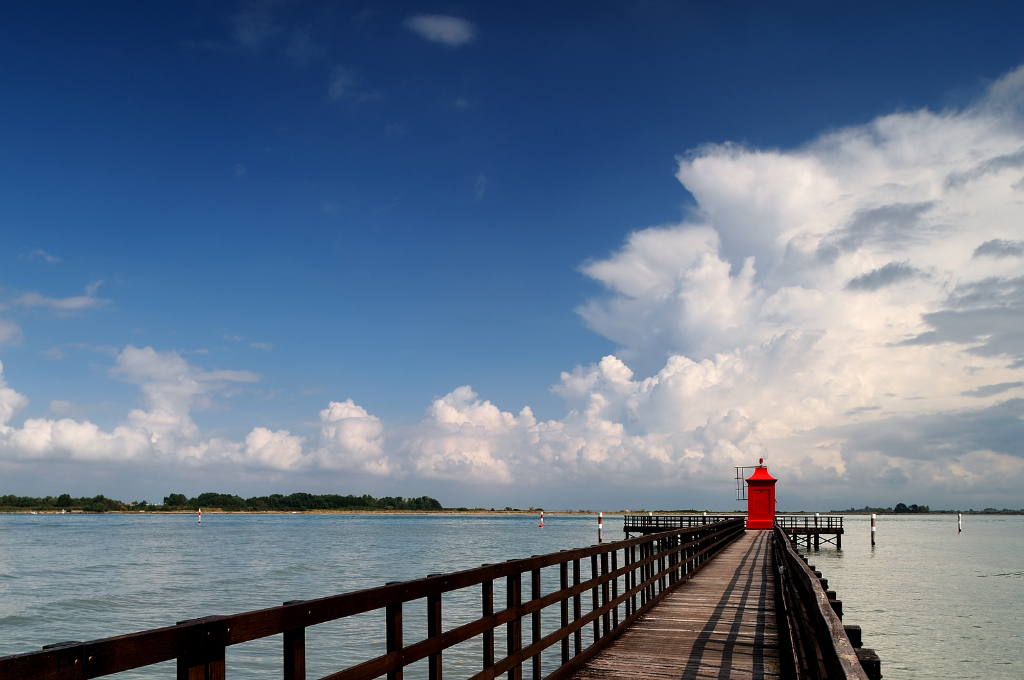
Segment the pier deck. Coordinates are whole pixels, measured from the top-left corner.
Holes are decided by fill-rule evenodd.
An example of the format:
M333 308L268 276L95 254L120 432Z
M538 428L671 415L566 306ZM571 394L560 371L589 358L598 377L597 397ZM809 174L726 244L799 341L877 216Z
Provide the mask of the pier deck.
M681 678L685 680L701 678L780 678L779 645L776 623L775 590L770 531L748 531L715 557L713 568L703 570L671 594L572 676L581 680L598 680L648 678Z

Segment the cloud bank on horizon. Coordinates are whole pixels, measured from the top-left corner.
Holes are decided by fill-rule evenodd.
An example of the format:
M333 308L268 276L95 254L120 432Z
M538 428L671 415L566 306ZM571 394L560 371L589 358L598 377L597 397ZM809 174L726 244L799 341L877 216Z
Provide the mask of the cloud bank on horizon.
M233 465L254 475L317 470L470 483L550 485L605 482L692 487L732 477L732 468L765 457L776 472L826 490L897 488L947 497L1014 493L1024 482L1024 159L1024 72L1024 66L995 81L984 98L965 110L899 112L822 135L799 149L767 150L711 143L679 159L677 176L698 204L685 222L634 231L616 253L585 263L581 270L608 290L578 310L588 327L621 346L616 354L563 373L553 390L567 404L564 418L538 422L529 407L508 413L464 385L433 401L417 426L392 428L351 399L328 402L307 435L256 427L241 441L205 436L189 414L231 385L260 379L248 371L203 371L173 352L127 346L117 354L110 376L139 385L143 405L110 432L85 420L32 418L13 424L28 399L0 379L0 456L8 466L64 462ZM455 46L472 39L472 30L422 16L408 27L427 38ZM0 338L15 339L21 331L10 321L0 321Z

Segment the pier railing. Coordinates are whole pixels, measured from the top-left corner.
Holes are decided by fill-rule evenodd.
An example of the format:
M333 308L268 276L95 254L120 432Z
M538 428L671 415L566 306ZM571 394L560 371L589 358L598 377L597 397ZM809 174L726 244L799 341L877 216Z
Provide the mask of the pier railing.
M699 514L664 514L654 515L628 514L623 517L623 530L627 535L633 533L652 533L677 529L700 527L726 521L745 520L746 514L719 514L715 515Z
M803 531L819 529L831 532L838 530L842 534L843 526L843 516L839 515L821 515L817 516L802 514L804 515L776 515L776 523L785 531L791 531L796 530Z
M776 604L778 612L780 661L783 665L783 676L817 680L834 680L843 679L870 680L846 631L842 622L842 602L836 599L834 593L823 586L820 572L815 572L794 549L785 529L777 517L773 539L774 563L778 577L776 581Z
M702 526L713 523L741 518L746 518L746 514L663 514L655 515L627 514L624 518L623 530L627 533L641 533ZM776 523L786 532L812 533L816 530L822 533L844 533L843 515L778 514L775 518Z
M775 524L785 532L796 545L802 543L808 549L819 549L822 543L830 543L838 549L842 549L842 537L844 533L843 516L839 515L776 515Z
M680 529L412 580L313 600L287 602L281 606L227 616L213 616L185 621L173 626L86 642L68 642L46 647L41 651L0 658L0 678L7 680L86 680L176 659L178 680L225 680L225 648L283 633L283 680L306 680L306 630L313 626L374 611L382 613L386 653L324 676L323 680L367 680L384 676L391 680L402 680L404 667L426 660L430 680L441 680L444 651L474 638L480 641L480 665L472 680L489 680L507 672L509 680L522 680L524 664L530 668L533 680L542 678L542 653L556 646L560 665L546 677L551 680L565 679L744 531L742 519L733 518L691 528ZM479 588L480 616L464 624L446 629L443 624L445 594L469 588ZM405 604L421 599L427 603L427 637L409 642L402 624ZM542 572L549 573L557 569L559 587L552 592L542 593ZM541 627L543 615L558 617L559 627L545 636ZM495 608L495 583L504 581L505 608ZM504 655L496 654L495 636L505 627ZM584 635L589 627L591 641L584 647ZM584 599L589 591L589 611L585 612ZM529 636L524 639L524 621L528 622ZM524 580L529 591L524 602Z

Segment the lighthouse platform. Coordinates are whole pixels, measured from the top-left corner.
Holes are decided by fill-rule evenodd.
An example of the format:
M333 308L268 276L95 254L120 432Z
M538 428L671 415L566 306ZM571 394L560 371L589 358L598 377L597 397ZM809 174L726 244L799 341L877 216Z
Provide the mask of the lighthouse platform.
M842 549L842 537L844 533L844 517L839 515L801 514L776 514L775 523L796 546L817 550L824 544L831 544L838 549ZM628 515L624 517L623 530L626 535L646 535L670 530L699 527L712 523L744 518L744 514L719 514L713 515L685 514L654 514L649 515Z

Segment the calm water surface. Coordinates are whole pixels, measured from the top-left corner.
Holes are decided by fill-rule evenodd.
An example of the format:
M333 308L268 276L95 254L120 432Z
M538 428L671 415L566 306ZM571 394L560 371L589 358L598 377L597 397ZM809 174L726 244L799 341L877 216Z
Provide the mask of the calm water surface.
M815 564L843 602L844 622L863 627L864 646L874 648L881 658L884 678L959 678L1024 679L1024 516L963 516L964 532L958 536L956 515L904 516L878 516L876 547L870 547L870 517L846 516L842 551L827 549L808 553L810 563Z
M0 515L0 655L32 651L54 641L91 639L167 625L198 616L234 613L408 579L595 543L596 518L583 516L549 516L542 531L533 516L353 515L207 515L200 527L192 515ZM965 532L957 537L955 517L879 518L878 545L871 550L867 517L848 516L843 552L825 548L811 557L844 602L845 621L863 626L865 643L880 653L885 678L1024 678L1024 647L1020 634L1024 608L1024 517L965 517ZM372 613L307 630L308 677L315 678L384 652L382 613ZM280 636L228 648L228 677L280 678ZM445 595L445 630L479 616L479 594L475 591ZM444 654L446 677L465 677L479 670L479 641L471 641ZM425 606L410 602L405 609L406 643L422 638L425 627ZM163 664L118 677L173 677L173 664ZM621 537L621 519L606 517L606 539ZM557 570L547 570L543 592L556 589ZM420 663L406 673L412 679L426 674ZM495 604L505 601L500 582L496 583ZM500 655L503 635L495 635ZM553 630L557 615L547 616Z

